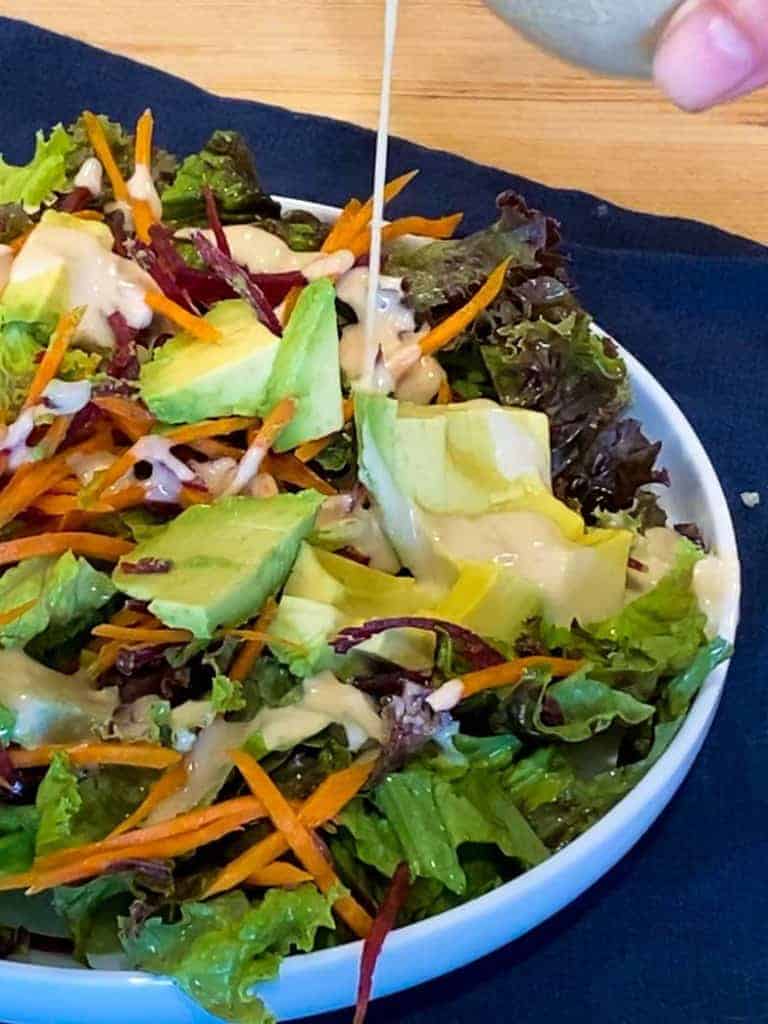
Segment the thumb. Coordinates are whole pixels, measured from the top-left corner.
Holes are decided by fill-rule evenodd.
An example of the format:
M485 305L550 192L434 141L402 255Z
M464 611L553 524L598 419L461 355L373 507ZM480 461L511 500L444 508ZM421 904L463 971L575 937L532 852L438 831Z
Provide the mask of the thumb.
M675 103L686 110L695 111L706 109L719 103L748 93L768 83L768 0L686 0L673 17L662 36L655 56L654 75L657 83Z

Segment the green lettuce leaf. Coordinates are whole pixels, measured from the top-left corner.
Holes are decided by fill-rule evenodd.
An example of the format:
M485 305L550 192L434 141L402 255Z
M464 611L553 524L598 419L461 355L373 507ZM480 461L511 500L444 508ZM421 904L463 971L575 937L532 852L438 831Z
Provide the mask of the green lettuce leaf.
M141 802L155 774L147 771L120 767L103 767L79 779L64 752L57 752L38 789L36 807L40 818L36 842L36 854L42 855L62 849L102 839Z
M669 720L679 719L686 713L693 699L711 672L719 665L731 657L733 649L729 642L720 637L716 637L708 644L700 649L690 665L667 685L663 697L662 705L665 717Z
M389 878L402 860L407 860L415 877L433 879L458 896L466 893L467 881L459 856L459 848L465 844L486 844L495 846L507 857L527 867L537 864L547 856L547 851L503 791L501 772L477 765L454 777L420 765L386 777L374 790L371 799L357 798L342 812L339 821L354 837L359 858Z
M26 398L29 387L36 368L36 359L43 347L45 334L36 332L34 327L21 323L10 323L0 326L0 418L4 424L10 423L16 416Z
M642 703L628 693L612 688L605 683L589 677L588 670L583 671L544 687L533 720L535 728L542 734L556 736L568 742L578 742L588 739L593 735L606 729L617 719L628 725L636 725L653 717L655 710L652 705ZM554 725L545 723L542 719L543 700L545 695L556 701L562 716L562 721Z
M187 993L215 1015L242 1024L265 1024L273 1019L252 991L253 985L276 977L282 957L293 950L308 951L314 947L319 929L335 927L329 901L311 884L293 890L269 890L262 900L250 903L242 892L237 891L206 902L181 904L181 921L169 924L156 917L148 920L137 935L124 934L123 944L132 966L156 973L172 976Z
M93 568L86 560L67 552L58 558L45 556L29 559L6 571L0 579L0 612L16 608L32 600L37 602L23 615L0 628L0 642L5 647L23 646L36 637L35 652L40 654L51 648L59 646L95 621L95 613L112 598L115 589L109 577Z
M705 640L706 617L700 608L692 587L693 569L704 554L695 545L681 537L675 565L652 590L628 604L618 616L590 628L592 635L599 641L607 641L623 652L640 653L662 674L676 673L688 666Z
M0 804L0 876L27 870L31 865L35 855L35 842L38 826L39 815L35 807Z
M53 192L64 190L67 182L67 158L74 147L73 140L60 123L54 127L47 140L42 131L37 131L33 158L26 164L19 166L8 165L0 156L0 203L22 203L26 209L36 210Z
M312 214L306 211L295 210L285 213L280 219L274 218L265 218L258 221L258 226L275 234L283 240L292 250L301 252L314 251L319 251L329 231L328 226Z
M39 815L39 822L35 847L36 856L42 856L71 845L75 820L82 807L83 802L78 787L77 776L64 752L56 752L47 771L38 789L35 806Z
M246 707L246 700L242 683L231 679L225 675L217 674L212 681L211 702L215 712L220 713L239 711Z
M245 140L238 132L216 130L199 153L187 157L180 166L173 181L163 193L163 220L172 222L177 226L184 223L200 223L205 220L205 202L203 188L208 185L215 196L220 217L223 223L251 222L259 217L279 217L280 208L260 186L251 151Z
M53 901L56 912L67 924L74 943L74 953L76 958L85 963L89 955L118 952L122 949L118 934L118 918L126 914L132 901L140 893L130 872L119 872L96 877L82 886L59 886L53 892Z

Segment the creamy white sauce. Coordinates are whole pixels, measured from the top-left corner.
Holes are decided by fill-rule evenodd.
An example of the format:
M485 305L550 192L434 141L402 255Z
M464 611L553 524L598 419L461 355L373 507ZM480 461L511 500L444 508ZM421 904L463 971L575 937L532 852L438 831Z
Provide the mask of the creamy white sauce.
M12 265L14 258L14 253L10 246L2 244L0 247L0 294L1 294L9 280Z
M304 696L298 703L281 708L264 708L253 721L253 731L260 734L268 750L290 749L298 743L318 733L334 722L345 728L350 749L355 750L370 738L383 743L384 726L376 711L372 699L350 684L341 684L331 672L323 672L304 681Z
M73 415L81 410L89 403L91 396L91 383L86 380L67 382L54 378L49 383L44 390L42 396L46 401L47 409L58 415Z
M251 482L248 489L251 496L256 497L263 498L275 496L279 493L279 488L277 482L273 476L266 472L260 472Z
M37 405L23 410L14 422L8 426L2 438L2 452L8 454L8 467L13 470L31 457L31 453L27 446L27 441L36 425L36 418L42 413L46 412L43 406Z
M305 279L310 282L325 277L335 279L348 271L354 266L355 256L350 250L341 249L329 254L318 254L317 258L306 264L302 269Z
M627 577L627 592L625 598L627 603L646 593L655 587L660 581L674 566L682 537L676 531L663 527L655 527L647 530L645 534L636 537L630 553L632 558L643 565L643 570L628 568Z
M367 365L369 355L366 343L367 294L369 271L367 267L358 267L343 275L337 283L337 296L354 310L358 323L345 327L340 344L340 362L345 375L354 384L366 382L375 390L386 393L393 392L399 398L421 404L428 404L435 396L445 375L437 360L430 356L422 357L418 343L421 334L415 332L414 312L404 304L400 278L380 276L373 330L378 355L372 367Z
M713 555L709 555L696 564L694 569L692 585L700 607L707 618L706 633L711 640L722 630L722 622L726 609L732 606L738 596L739 588L739 566L736 559L726 559Z
M125 486L138 483L144 487L146 500L161 503L177 503L183 484L195 481L195 472L171 453L172 441L157 435L149 435L138 440L131 449L136 461L146 461L152 465L152 473L149 478L141 480L137 478L133 467L109 488L109 492L115 492Z
M70 307L86 306L86 311L77 330L76 338L104 347L111 347L115 341L107 320L110 313L121 312L130 327L142 329L152 322L152 311L144 300L144 292L155 287L151 278L136 264L108 250L95 235L85 230L48 224L43 221L32 232L12 265L9 282L14 284L29 281L40 275L66 269Z
M95 197L99 196L102 190L103 170L101 163L97 157L89 157L81 165L74 179L74 187L85 188Z
M108 451L82 454L67 455L67 463L75 474L81 484L85 486L93 480L96 474L110 467L116 461L116 457Z
M227 456L207 461L199 461L191 460L190 465L197 475L203 482L210 493L215 497L223 495L234 477L238 464L236 460Z
M456 558L492 562L509 568L539 589L545 601L548 617L559 624L568 624L576 616L583 623L599 621L616 613L622 606L625 588L625 571L605 572L601 548L576 543L567 539L554 522L542 515L531 512L516 511L485 514L477 517L423 515L435 542Z
M126 184L131 199L144 201L148 203L150 210L155 218L160 219L162 212L162 204L152 178L150 168L144 164L137 164L133 174Z
M172 746L178 751L184 753L189 752L197 739L198 731L207 727L216 719L216 713L210 700L189 700L172 709L170 715L170 724L172 735Z
M250 722L227 722L220 717L201 731L184 761L187 777L185 786L161 803L146 820L148 824L164 821L214 799L232 769L229 751L242 747L250 736L258 732L269 750L289 748L319 732L335 721L345 728L351 748L356 749L369 738L382 743L385 730L371 699L353 686L341 684L329 671L305 680L301 702L281 708L265 708Z
M463 698L464 688L462 681L459 679L452 679L447 681L435 691L426 698L427 703L437 712L443 712L452 710Z
M252 225L230 225L223 228L233 259L254 273L274 273L301 270L319 258L321 254L317 252L295 252L277 235ZM215 242L214 234L210 229L184 228L177 233L179 237L189 238L201 232L209 241Z
M223 492L223 495L228 496L240 494L258 474L261 464L267 453L268 449L262 444L253 443L246 451L241 459L231 480Z

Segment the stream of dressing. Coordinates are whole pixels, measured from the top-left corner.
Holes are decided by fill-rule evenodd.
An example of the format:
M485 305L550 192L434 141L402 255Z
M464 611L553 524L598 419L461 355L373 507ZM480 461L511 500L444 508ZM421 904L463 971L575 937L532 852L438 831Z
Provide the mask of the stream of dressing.
M398 0L386 0L381 93L374 168L373 208L370 228L371 236L366 308L363 370L360 380L360 386L368 391L372 388L379 343L375 332L381 253L381 240L388 145L392 70L398 14Z

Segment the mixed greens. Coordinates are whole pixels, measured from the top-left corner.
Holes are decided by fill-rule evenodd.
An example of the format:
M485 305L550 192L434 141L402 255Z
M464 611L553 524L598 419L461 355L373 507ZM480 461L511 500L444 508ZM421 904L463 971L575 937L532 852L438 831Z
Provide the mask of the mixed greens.
M269 1018L253 988L278 973L282 957L363 938L360 1021L386 930L426 918L492 890L547 859L610 810L667 750L707 674L731 653L715 632L720 565L692 524L669 525L653 485L668 484L656 443L627 415L631 384L616 345L596 328L569 286L556 224L510 192L499 196L496 222L468 238L453 238L461 217L404 217L383 229L384 257L373 319L366 304L372 203L351 199L333 227L304 211L285 211L261 186L247 142L234 131L217 131L200 151L181 160L153 145L151 113L142 114L135 133L87 112L73 125L38 134L32 161L18 168L0 161L0 704L0 952L11 957L44 944L90 965L135 967L171 976L208 1010L228 1020L260 1024ZM413 176L403 175L386 188L391 200Z

